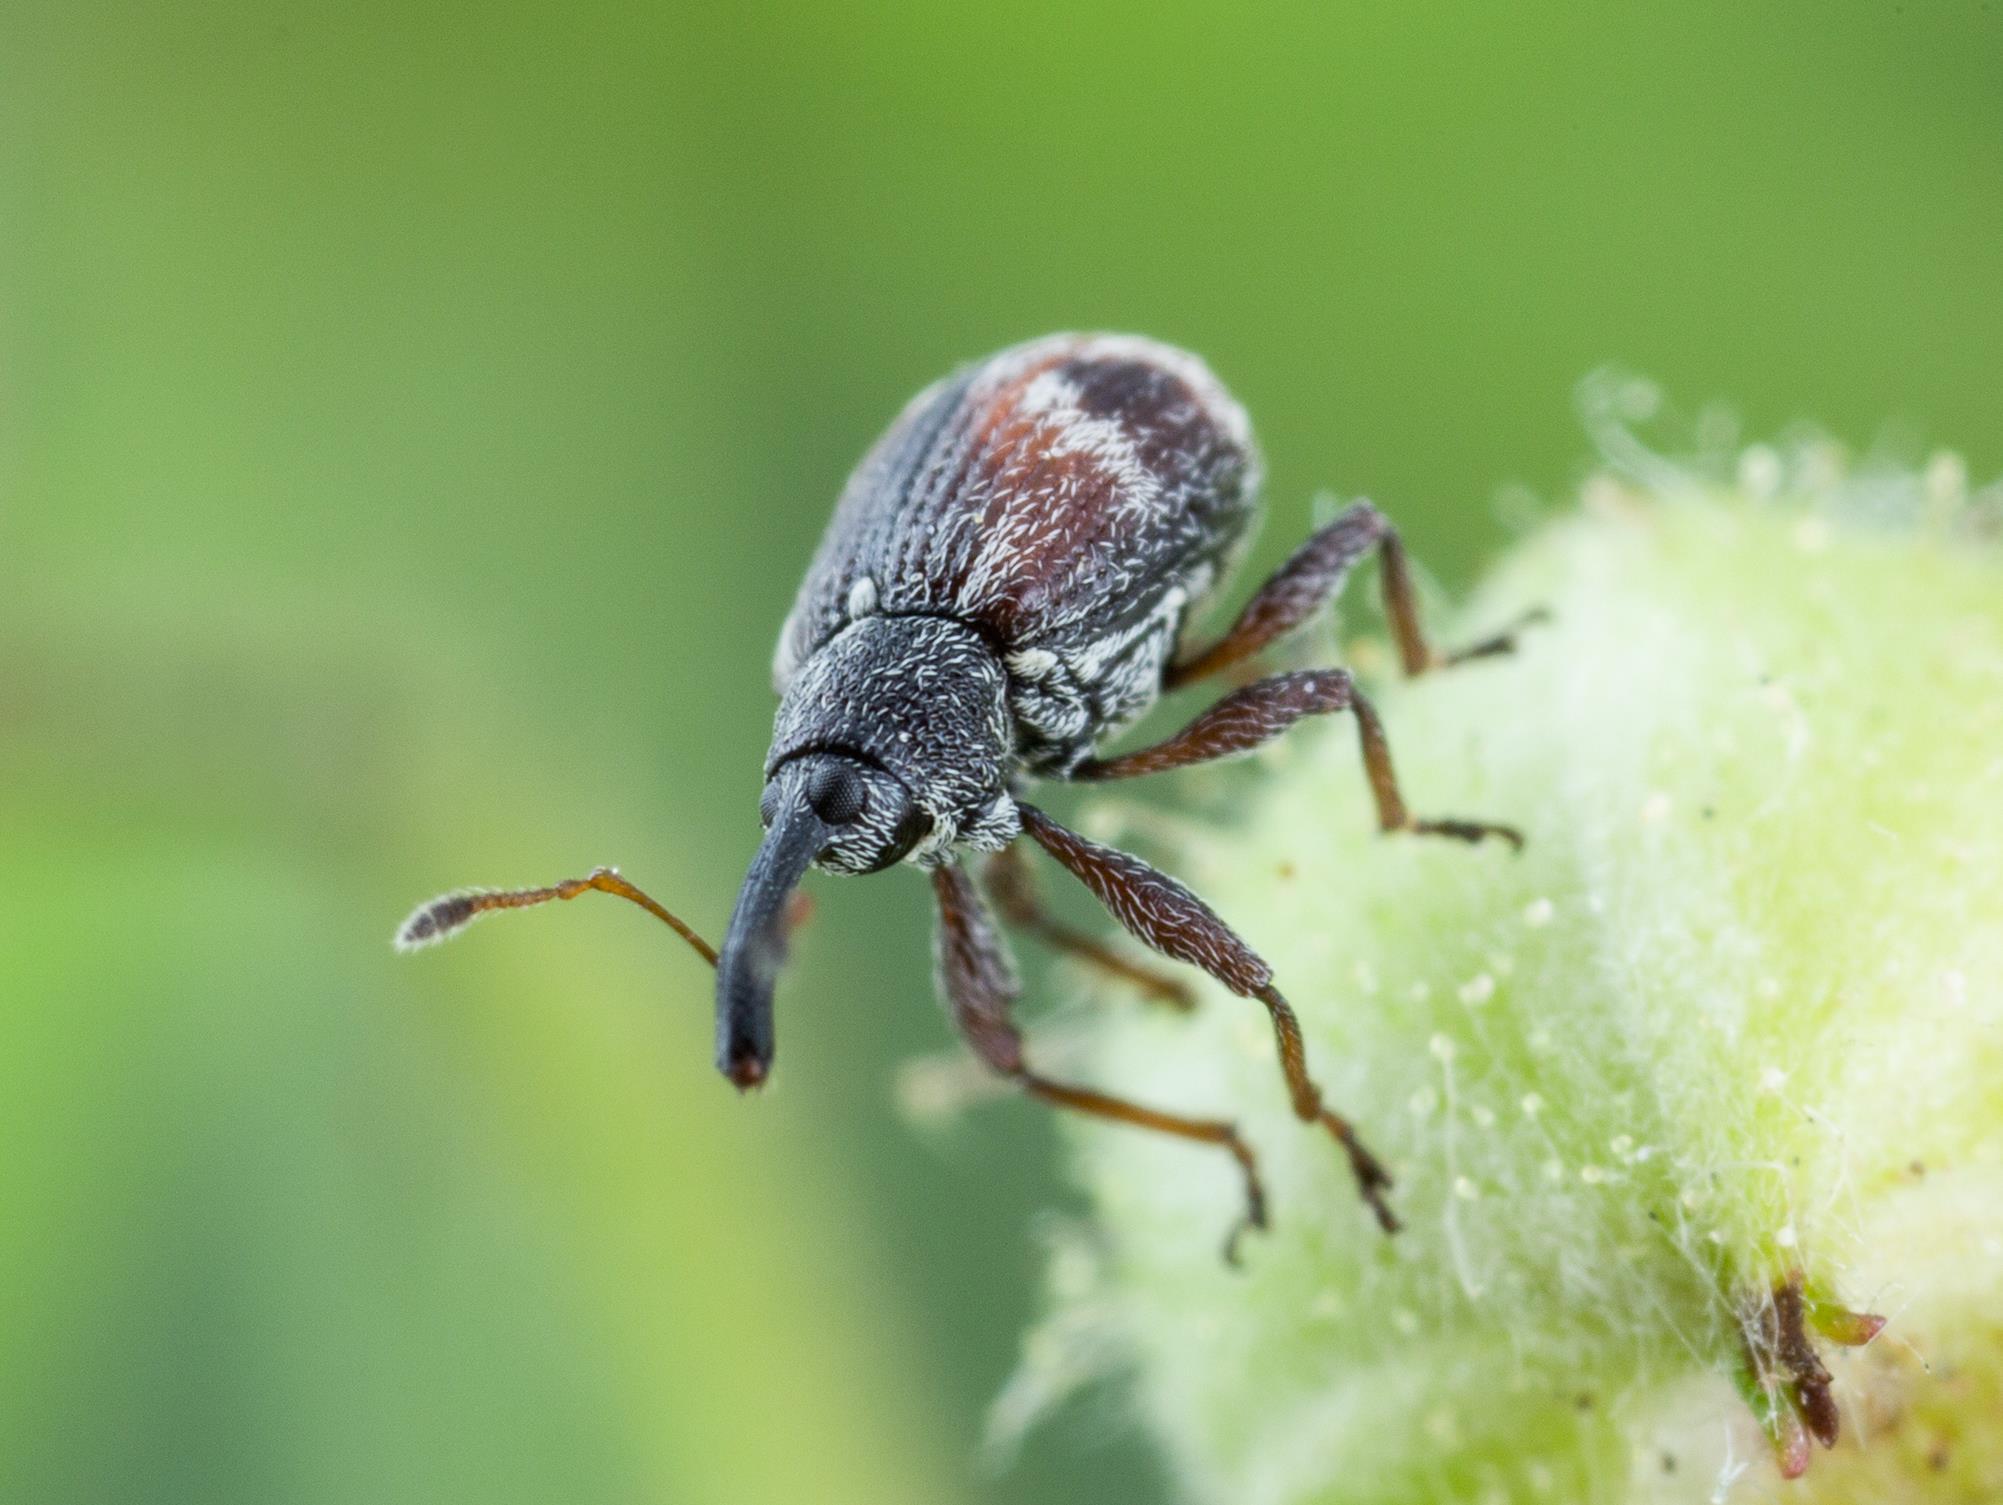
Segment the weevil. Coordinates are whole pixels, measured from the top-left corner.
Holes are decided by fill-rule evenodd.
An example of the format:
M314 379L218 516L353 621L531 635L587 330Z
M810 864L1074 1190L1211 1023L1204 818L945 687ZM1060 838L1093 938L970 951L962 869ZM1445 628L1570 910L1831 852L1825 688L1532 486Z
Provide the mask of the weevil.
M1174 1002L1188 1002L1181 985L1048 918L1013 845L1024 835L1079 879L1138 941L1266 1007L1294 1114L1331 1132L1379 1224L1394 1232L1390 1176L1312 1077L1299 1024L1269 965L1191 890L1135 857L1077 835L1025 797L1033 781L1104 783L1249 753L1310 715L1352 715L1378 823L1383 830L1522 844L1516 830L1487 821L1415 818L1400 792L1382 722L1347 670L1333 667L1271 674L1233 689L1163 742L1108 757L1101 748L1168 693L1233 671L1320 612L1360 560L1377 555L1388 624L1408 675L1510 649L1513 630L1447 655L1423 635L1407 554L1390 521L1367 501L1354 504L1306 539L1218 636L1196 640L1196 617L1222 585L1257 522L1261 462L1246 413L1198 357L1133 336L1058 334L1003 350L926 388L907 405L850 476L780 634L772 675L779 702L760 809L764 831L718 950L611 868L542 889L454 893L418 909L397 937L404 947L436 941L484 913L602 891L636 902L673 927L715 967L718 1068L742 1090L764 1082L774 1063L774 985L786 951L788 901L809 868L860 875L908 864L929 874L936 902L935 976L951 1017L981 1062L1054 1106L1217 1147L1235 1160L1245 1207L1225 1247L1269 1219L1257 1158L1233 1122L1170 1111L1048 1076L1034 1067L1014 1018L1018 975L970 861L985 857L985 889L1011 921Z

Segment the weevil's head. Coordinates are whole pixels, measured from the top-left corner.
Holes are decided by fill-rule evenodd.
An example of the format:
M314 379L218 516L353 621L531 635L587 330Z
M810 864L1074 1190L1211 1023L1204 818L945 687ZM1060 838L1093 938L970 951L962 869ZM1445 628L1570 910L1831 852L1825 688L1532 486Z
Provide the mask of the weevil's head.
M788 684L777 717L760 812L766 833L738 897L718 962L718 1065L740 1087L755 1086L768 1074L774 1050L772 995L784 955L787 900L810 866L846 875L875 872L903 861L933 866L960 844L994 850L1020 832L1020 818L1006 788L1013 753L1004 670L984 641L966 627L935 617L871 616L853 624L808 659Z
M767 763L766 810L798 798L841 817L840 834L816 860L830 872L866 874L905 860L933 866L958 845L997 847L1019 831L1006 788L1014 752L1006 670L985 639L961 623L934 616L870 614L852 623L800 663L784 688ZM791 792L780 786L788 766L814 760Z
M918 803L904 781L865 757L839 752L812 752L789 759L773 772L760 801L760 822L768 833L786 822L819 826L820 845L814 850L811 864L835 873L858 874L878 871L901 861L935 830L935 818Z

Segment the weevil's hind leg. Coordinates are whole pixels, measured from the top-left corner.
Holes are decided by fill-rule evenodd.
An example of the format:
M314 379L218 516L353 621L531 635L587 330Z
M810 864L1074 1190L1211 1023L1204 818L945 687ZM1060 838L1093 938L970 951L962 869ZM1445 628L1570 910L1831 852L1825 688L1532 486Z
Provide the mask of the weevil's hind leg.
M1368 502L1358 502L1309 537L1254 595L1233 624L1216 642L1179 660L1164 677L1167 688L1177 688L1237 664L1299 627L1338 594L1351 568L1374 550L1380 551L1384 606L1403 667L1408 676L1513 650L1517 630L1543 615L1531 612L1510 629L1461 650L1443 653L1431 646L1424 633L1409 564L1401 539L1387 518Z
M1385 1197L1393 1183L1383 1164L1365 1147L1346 1118L1327 1106L1322 1090L1309 1074L1303 1037L1291 1006L1273 985L1272 969L1190 890L1133 856L1086 840L1027 803L1018 802L1026 832L1089 888L1132 935L1167 957L1202 968L1234 993L1260 1001L1269 1011L1292 1106L1299 1119L1324 1125L1344 1150L1362 1197L1387 1234L1400 1226Z
M1187 1013L1195 1008L1195 998L1190 988L1181 980L1127 956L1097 938L1074 929L1051 916L1042 903L1027 863L1017 848L1011 845L995 853L988 861L984 875L987 892L1005 922L1033 936L1051 948L1085 962L1133 985L1152 1001Z
M419 907L398 930L394 943L399 950L411 950L445 940L481 916L501 910L527 908L551 902L571 900L589 892L605 892L639 906L670 927L713 968L718 961L715 949L683 921L612 868L602 867L581 878L566 879L550 886L524 889L464 891L445 895Z
M1505 628L1491 636L1448 652L1435 648L1426 638L1412 578L1410 561L1396 528L1376 513L1382 529L1380 549L1381 590L1386 616L1399 649L1401 664L1408 677L1514 651L1519 634L1528 627L1548 620L1549 612L1538 606L1522 613ZM1358 503L1357 508L1369 507L1368 503Z
M1089 760L1073 771L1072 778L1091 780L1119 779L1172 770L1247 752L1282 734L1304 717L1350 710L1356 716L1362 753L1381 828L1476 841L1492 834L1520 848L1523 838L1515 829L1501 824L1461 819L1422 819L1411 816L1399 788L1381 720L1345 670L1329 669L1285 673L1262 679L1227 695L1174 735L1159 744L1107 760Z
M959 865L949 863L932 870L938 909L936 957L940 985L958 1028L978 1057L993 1070L1019 1083L1026 1093L1061 1108L1221 1148L1237 1163L1244 1183L1245 1209L1223 1245L1226 1260L1236 1264L1238 1242L1245 1230L1268 1227L1265 1193L1255 1154L1231 1122L1168 1113L1101 1092L1055 1081L1032 1070L1026 1061L1021 1034L1010 1018L1020 987L998 931L973 882Z

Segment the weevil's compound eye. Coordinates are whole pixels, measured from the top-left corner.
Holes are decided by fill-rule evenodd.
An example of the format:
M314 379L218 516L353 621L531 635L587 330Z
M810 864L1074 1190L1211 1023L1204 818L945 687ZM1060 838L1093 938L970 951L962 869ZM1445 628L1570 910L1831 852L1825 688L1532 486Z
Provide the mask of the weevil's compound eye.
M817 865L829 871L854 874L874 872L900 861L935 829L932 816L919 806L904 782L873 761L843 753L829 751L805 754L776 769L761 802L761 815L767 827L784 820L788 802L797 802L824 826L826 844L816 857Z
M830 762L816 769L807 787L808 803L822 820L833 826L846 826L858 821L870 807L868 784L862 770L850 764Z

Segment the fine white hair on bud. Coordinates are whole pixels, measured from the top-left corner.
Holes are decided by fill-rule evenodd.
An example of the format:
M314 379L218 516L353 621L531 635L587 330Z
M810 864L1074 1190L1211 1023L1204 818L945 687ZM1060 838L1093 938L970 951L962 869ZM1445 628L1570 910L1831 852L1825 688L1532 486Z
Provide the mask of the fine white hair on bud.
M1304 727L1265 772L1183 775L1186 801L1229 788L1230 818L1148 822L1178 872L1274 964L1329 1098L1391 1166L1402 1234L1378 1234L1338 1154L1293 1119L1257 1008L1212 987L1195 1019L1110 999L1080 1026L1081 1070L1163 1109L1233 1117L1263 1155L1275 1227L1226 1270L1206 1233L1232 1216L1231 1172L1158 1137L1067 1120L1095 1233L1067 1250L1004 1420L1027 1425L1038 1375L1079 1383L1066 1335L1089 1333L1091 1364L1122 1369L1187 1498L1244 1505L1547 1500L1595 1504L1772 1498L1783 1473L1801 1503L2003 1498L2003 961L2003 547L1962 466L1937 458L1917 474L1858 473L1832 445L1764 446L1691 469L1603 439L1616 472L1588 483L1585 504L1522 540L1479 593L1448 646L1540 605L1551 613L1514 655L1378 687L1383 718L1414 813L1506 820L1526 832L1524 852L1375 834L1352 727Z

